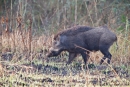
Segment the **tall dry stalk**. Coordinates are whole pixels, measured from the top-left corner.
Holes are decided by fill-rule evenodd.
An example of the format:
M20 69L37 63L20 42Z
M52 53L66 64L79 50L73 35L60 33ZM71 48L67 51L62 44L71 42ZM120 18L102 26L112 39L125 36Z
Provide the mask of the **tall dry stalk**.
M28 33L29 37L29 42L28 40L29 45L28 43L29 47L28 50L29 48L29 53L31 53L31 48L32 36L32 19L30 15L30 19L28 20L30 20Z
M0 24L0 54L1 56L2 48L2 25L3 21L1 17Z
M90 11L90 9L88 9L88 5L87 5L86 1L84 1L85 3L86 8L88 13L88 15L91 21L92 25L93 27L94 25L94 24Z
M3 67L1 63L0 64L0 77L2 77L4 73Z
M77 0L75 0L75 26L77 23Z
M28 50L27 49L26 45L25 44L24 35L23 37L24 33L23 35L23 29L22 31L23 27L22 18L20 14L19 14L17 18L18 26L17 28L19 29L22 40L23 45L24 47L24 51Z
M7 44L8 42L8 48L9 46L9 36L10 38L9 29L9 18L6 17L5 21L6 25L5 33L7 37L7 42L8 40Z

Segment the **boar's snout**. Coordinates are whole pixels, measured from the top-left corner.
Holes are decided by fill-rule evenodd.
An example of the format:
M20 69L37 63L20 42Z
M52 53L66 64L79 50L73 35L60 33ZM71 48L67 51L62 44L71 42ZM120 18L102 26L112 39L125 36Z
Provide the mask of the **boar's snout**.
M49 53L45 56L48 57L58 56L60 53L61 52L60 49L55 49L51 47L49 50Z

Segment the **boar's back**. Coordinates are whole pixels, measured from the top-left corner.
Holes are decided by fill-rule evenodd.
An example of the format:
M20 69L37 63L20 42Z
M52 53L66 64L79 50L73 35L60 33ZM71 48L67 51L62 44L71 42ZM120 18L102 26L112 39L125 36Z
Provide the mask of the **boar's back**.
M93 30L93 28L85 26L78 25L80 26L75 26L71 28L69 28L58 33L54 36L54 40L56 40L56 38L60 35L73 36L79 33L80 33L91 30L92 28Z

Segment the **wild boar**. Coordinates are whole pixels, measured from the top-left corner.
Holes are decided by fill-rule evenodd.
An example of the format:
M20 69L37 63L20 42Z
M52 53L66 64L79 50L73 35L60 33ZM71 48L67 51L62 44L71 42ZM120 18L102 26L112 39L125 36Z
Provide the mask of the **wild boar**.
M89 51L97 51L101 51L101 52L104 56L101 60L100 64L102 64L106 58L108 58L107 63L111 64L110 63L110 61L112 56L110 52L109 51L110 46L116 41L117 41L117 38L115 34L109 30L107 26L97 27L93 28L85 26L76 26L69 29L65 30L64 30L54 36L54 40L52 46L49 51L49 52L46 56L46 57L50 57L57 56L63 51L68 51L69 53L69 58L67 64L71 63L74 58L79 54L81 54L81 55L83 59L85 64L86 64L89 57ZM87 49L88 51L86 51Z

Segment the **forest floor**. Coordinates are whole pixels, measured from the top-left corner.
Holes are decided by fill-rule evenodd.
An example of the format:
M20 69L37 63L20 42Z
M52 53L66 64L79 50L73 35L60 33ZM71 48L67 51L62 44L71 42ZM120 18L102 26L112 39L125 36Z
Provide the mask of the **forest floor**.
M105 64L105 63L101 65L90 63L88 65L88 69L86 70L83 65L82 59L77 60L72 62L70 65L66 65L67 57L67 56L60 57L56 57L50 58L45 62L43 63L44 58L36 58L31 60L31 62L27 59L25 58L23 59L19 57L18 56L19 60L18 59L16 63L16 59L11 59L11 57L12 57L10 53L4 53L6 54L2 54L1 58L0 73L1 78L0 81L0 87L53 87L51 86L56 87L130 87L130 66L120 65L122 66L114 66L114 64L112 64L112 66Z

